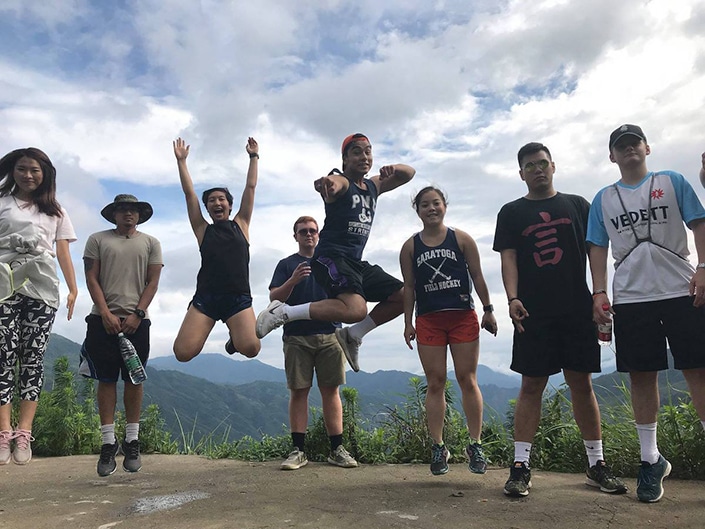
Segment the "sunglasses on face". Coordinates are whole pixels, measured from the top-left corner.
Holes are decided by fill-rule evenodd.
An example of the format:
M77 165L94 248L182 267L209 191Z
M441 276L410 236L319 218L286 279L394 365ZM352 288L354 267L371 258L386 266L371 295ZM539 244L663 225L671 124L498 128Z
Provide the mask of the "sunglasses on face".
M125 212L130 212L137 213L139 209L135 206L117 206L115 209L116 212L127 213Z
M301 229L297 230L297 234L300 235L306 235L311 234L309 235L314 235L318 233L318 229L314 228L310 228L306 229Z
M543 159L536 162L528 162L523 168L524 171L530 172L534 170L538 167L542 170L544 170L548 168L550 164L549 160Z

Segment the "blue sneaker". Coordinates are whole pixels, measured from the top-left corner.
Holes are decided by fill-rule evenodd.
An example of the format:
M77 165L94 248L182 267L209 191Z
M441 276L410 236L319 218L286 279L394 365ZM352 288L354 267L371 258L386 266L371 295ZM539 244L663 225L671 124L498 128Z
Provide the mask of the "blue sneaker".
M642 460L637 479L637 496L639 501L652 503L660 500L663 495L664 491L662 484L663 480L670 474L672 467L669 461L665 459L661 454L658 460L655 464L650 464Z
M473 473L480 474L485 474L487 467L487 460L480 444L478 443L468 444L466 450L466 454L468 461L469 470Z
M434 444L432 447L432 458L430 468L433 475L442 475L447 473L449 469L448 462L450 455L445 445Z

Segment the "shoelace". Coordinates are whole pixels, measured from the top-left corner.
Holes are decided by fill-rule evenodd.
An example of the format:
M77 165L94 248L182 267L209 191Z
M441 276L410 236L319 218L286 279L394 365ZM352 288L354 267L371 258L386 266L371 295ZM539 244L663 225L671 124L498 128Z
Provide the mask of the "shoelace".
M432 455L433 463L438 463L443 461L444 459L444 451L443 447L439 448L434 448L432 452L433 452Z
M9 449L10 443L11 441L14 437L14 433L11 431L3 431L1 432L0 433L0 448Z
M100 461L105 463L108 462L115 453L114 445L104 444L101 449Z
M137 457L139 453L139 446L137 442L133 442L129 443L125 443L124 445L124 449L127 449L127 453L125 454L128 458L132 459L137 458Z
M20 429L15 431L12 438L15 438L16 448L20 450L28 450L30 442L35 440L31 435L31 431L27 430Z

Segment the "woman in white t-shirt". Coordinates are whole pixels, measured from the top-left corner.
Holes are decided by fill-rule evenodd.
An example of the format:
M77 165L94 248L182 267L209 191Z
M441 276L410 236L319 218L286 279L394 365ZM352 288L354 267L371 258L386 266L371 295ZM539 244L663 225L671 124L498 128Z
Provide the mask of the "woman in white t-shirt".
M69 251L69 243L76 240L74 229L66 212L56 200L56 170L45 153L35 148L16 149L0 159L0 465L7 464L11 459L17 464L27 464L31 459L31 430L43 381L43 357L59 303L59 283L55 263L56 257L69 288L67 300L68 319L71 319L77 292L75 275ZM17 383L21 399L18 423L13 431L11 423L12 394ZM20 367L17 379L15 367L18 363Z

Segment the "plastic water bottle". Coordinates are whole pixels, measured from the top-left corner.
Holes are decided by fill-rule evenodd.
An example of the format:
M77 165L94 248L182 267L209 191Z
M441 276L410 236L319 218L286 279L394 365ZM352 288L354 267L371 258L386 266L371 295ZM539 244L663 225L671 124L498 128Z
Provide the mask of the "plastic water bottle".
M598 341L599 345L604 346L609 346L612 341L612 321L606 323L602 323L598 324ZM601 306L604 311L609 311L610 305L606 303Z
M145 370L134 346L125 336L124 333L119 333L118 336L120 352L132 383L136 385L143 383L148 378Z

